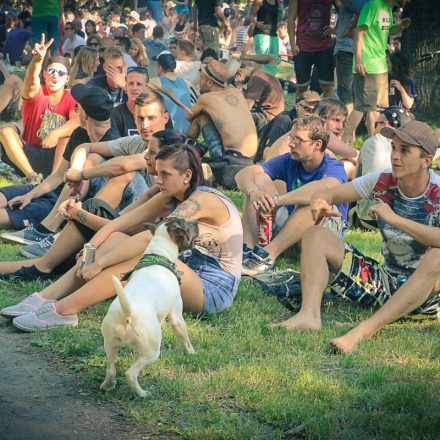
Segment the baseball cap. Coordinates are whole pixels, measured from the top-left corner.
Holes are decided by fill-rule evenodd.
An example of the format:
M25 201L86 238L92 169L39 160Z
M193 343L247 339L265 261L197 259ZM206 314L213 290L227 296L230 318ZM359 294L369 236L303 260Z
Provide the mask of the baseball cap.
M77 84L71 88L71 93L74 98L81 106L89 117L98 121L104 121L110 119L110 114L114 106L113 102L107 92L103 89L99 87L88 87L83 84Z
M438 144L433 129L426 123L419 121L411 121L406 124L398 128L384 127L380 133L384 136L391 139L395 135L405 142L409 144L421 147L425 152L434 157L438 146Z
M394 128L398 128L401 126L406 124L414 119L413 115L405 109L401 107L395 106L390 107L381 109L378 108L380 115L378 119L378 122L388 121L392 126Z
M176 67L176 59L174 55L169 51L165 50L161 52L154 58L153 56L153 61L157 61L158 64L166 71L174 71Z
M136 11L132 11L129 13L129 17L133 18L134 20L139 21L140 19L140 14Z

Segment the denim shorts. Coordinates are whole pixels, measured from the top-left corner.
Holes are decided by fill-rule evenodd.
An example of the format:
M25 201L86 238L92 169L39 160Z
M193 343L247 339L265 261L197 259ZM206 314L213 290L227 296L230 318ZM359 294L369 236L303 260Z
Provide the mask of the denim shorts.
M147 0L146 5L153 19L154 20L159 23L163 20L163 17L162 4L160 0Z
M294 59L294 64L296 73L297 83L298 86L305 86L310 84L312 68L315 65L318 72L319 82L323 84L332 84L334 81L334 72L335 62L333 54L333 48L331 48L326 50L314 52L300 52Z
M204 292L204 301L203 314L217 313L222 311L231 306L239 285L239 280L222 269L219 264L214 258L204 254L196 249L194 249L180 253L179 260L189 267L201 278Z
M124 190L121 201L117 209L119 211L123 209L132 203L136 200L148 190L148 186L144 177L140 172L136 171L134 176Z

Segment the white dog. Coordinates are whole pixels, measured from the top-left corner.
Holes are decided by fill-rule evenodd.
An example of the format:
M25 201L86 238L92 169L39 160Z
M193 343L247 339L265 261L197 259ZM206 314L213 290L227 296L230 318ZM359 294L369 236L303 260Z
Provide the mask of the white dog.
M183 306L177 277L167 268L157 264L135 270L124 289L118 278L113 276L117 296L112 303L102 324L101 331L104 338L104 345L107 358L106 377L100 388L108 391L114 388L116 384L116 377L115 361L120 347L128 345L134 348L138 356L133 364L126 372L126 377L132 389L141 397L145 397L148 393L142 389L138 382L138 375L145 366L154 362L159 358L162 333L161 325L165 318L169 320L176 336L183 346L187 354L193 354L194 350L188 336L187 329L182 314ZM192 240L198 236L198 225L196 221L188 222L180 218L172 218L167 220L158 227L144 254L154 254L164 257L174 264L177 260L178 253L190 247Z

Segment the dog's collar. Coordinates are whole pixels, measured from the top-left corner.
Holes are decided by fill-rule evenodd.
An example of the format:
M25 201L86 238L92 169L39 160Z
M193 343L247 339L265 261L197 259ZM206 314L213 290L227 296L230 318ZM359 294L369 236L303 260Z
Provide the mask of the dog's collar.
M155 265L159 265L164 267L171 271L176 277L179 283L180 284L183 273L182 271L178 271L175 264L165 257L155 254L144 254L140 261L136 265L133 270L130 271L121 275L121 280L126 281L129 279L133 272L142 268Z

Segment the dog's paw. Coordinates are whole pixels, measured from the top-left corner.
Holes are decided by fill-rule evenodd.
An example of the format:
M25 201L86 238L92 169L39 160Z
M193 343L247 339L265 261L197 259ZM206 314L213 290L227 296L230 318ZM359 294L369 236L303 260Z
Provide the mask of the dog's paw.
M136 389L136 393L139 397L144 398L149 394L148 392L140 388L138 389Z
M193 347L192 346L190 347L185 350L187 355L192 355L196 353Z
M112 379L105 379L103 383L100 385L100 389L104 390L105 391L110 391L114 389L116 385L116 380Z

